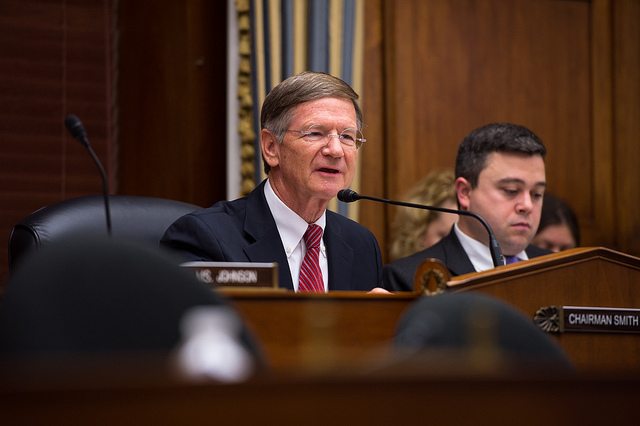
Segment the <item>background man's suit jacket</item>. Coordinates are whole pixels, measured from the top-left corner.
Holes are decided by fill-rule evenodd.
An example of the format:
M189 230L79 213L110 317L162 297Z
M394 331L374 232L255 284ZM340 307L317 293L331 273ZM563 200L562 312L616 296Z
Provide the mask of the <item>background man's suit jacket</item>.
M468 256L457 237L452 226L452 229L450 233L433 246L404 258L399 259L385 266L383 272L383 287L390 291L412 291L413 287L414 277L418 267L426 258L435 258L442 261L447 267L451 275L454 276L475 272L474 266ZM529 258L535 257L551 253L550 251L529 245L525 250Z
M184 261L275 262L279 265L279 286L293 290L293 284L285 251L279 235L275 221L268 207L263 188L266 181L264 181L246 197L231 201L221 201L208 208L191 213L179 219L167 229L160 243L181 255ZM328 290L368 290L381 285L382 263L380 249L376 239L368 229L345 217L327 210L324 238L328 261Z

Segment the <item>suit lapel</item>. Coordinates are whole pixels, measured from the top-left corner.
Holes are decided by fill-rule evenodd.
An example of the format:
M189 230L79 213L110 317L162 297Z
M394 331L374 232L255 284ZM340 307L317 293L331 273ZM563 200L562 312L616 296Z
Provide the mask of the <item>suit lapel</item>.
M293 290L293 285L287 257L274 219L268 207L264 193L265 180L247 196L247 206L245 216L244 231L247 235L250 243L244 250L248 258L252 262L277 262L279 275L279 287Z
M350 290L352 281L352 270L351 266L354 261L354 252L352 248L341 236L338 222L334 220L333 212L327 210L327 222L324 237L327 253L329 269L328 272L329 286L329 290Z
M451 231L443 240L443 247L446 259L446 264L448 268L454 276L475 272L475 269L464 249L458 239L453 228Z

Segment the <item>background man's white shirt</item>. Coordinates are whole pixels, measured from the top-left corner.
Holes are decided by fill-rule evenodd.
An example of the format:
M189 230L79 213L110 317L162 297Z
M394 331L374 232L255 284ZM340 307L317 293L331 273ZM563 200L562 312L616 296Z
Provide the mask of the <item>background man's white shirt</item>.
M494 268L490 250L488 246L472 238L459 229L457 222L454 226L454 231L463 248L467 254L476 271L479 272ZM515 255L521 260L528 260L528 257L525 251L522 251Z

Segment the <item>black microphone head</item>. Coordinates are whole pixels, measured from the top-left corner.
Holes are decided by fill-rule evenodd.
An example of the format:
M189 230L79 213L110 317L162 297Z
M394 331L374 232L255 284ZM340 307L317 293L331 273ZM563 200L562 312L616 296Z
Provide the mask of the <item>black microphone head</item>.
M80 142L86 147L88 146L88 141L86 132L82 123L78 117L73 114L69 114L65 119L65 125L67 129L72 136Z
M338 200L342 201L343 202L348 203L356 201L360 199L360 197L358 193L352 190L347 188L348 189L343 189L338 192L337 196Z

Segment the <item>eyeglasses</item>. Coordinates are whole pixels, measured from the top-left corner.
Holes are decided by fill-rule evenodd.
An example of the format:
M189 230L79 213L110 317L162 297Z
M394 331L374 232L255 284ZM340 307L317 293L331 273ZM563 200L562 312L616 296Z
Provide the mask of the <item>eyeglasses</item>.
M326 140L328 138L337 137L343 146L347 148L351 148L355 150L359 149L366 140L363 135L359 130L349 128L344 130L339 134L331 134L323 128L316 127L312 127L305 130L297 130L287 129L288 132L296 133L300 135L299 138L301 138L308 142L317 142Z

